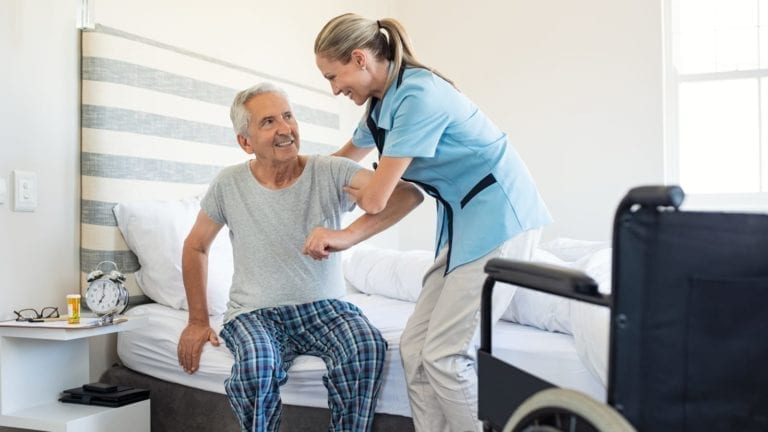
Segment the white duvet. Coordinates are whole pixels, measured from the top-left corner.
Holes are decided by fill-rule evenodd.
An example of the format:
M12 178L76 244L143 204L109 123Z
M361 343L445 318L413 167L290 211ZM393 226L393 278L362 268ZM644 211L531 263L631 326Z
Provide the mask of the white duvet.
M610 311L606 308L522 288L518 288L509 307L501 319L507 321L522 324L544 330L572 335L580 358L587 368L606 386L607 351ZM421 287L421 276L431 264L433 255L432 251L410 251L404 252L372 248L358 247L347 253L344 259L345 278L354 289L367 293L414 302L418 297ZM582 270L598 282L600 293L611 293L611 249L608 243L559 238L540 244L532 260Z

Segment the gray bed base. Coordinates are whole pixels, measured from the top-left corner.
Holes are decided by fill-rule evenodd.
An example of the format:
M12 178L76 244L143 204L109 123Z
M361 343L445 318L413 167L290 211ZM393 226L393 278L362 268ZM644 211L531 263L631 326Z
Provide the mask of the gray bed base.
M156 432L175 432L179 431L192 432L200 431L239 432L240 428L225 395L165 381L134 371L122 365L115 365L107 370L100 378L100 382L150 389L151 404L151 431ZM329 410L321 408L284 405L280 431L288 432L327 432L329 423ZM375 414L373 432L410 432L415 431L411 417L385 414Z

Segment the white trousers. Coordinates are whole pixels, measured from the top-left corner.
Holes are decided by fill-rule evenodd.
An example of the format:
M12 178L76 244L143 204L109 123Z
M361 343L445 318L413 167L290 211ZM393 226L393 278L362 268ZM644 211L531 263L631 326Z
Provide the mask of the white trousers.
M521 260L530 260L540 238L541 228L524 232L477 260L454 269L450 274L444 275L448 250L442 250L424 277L422 291L412 314L401 337L400 346L414 423L416 432L474 432L482 430L477 415L477 376L475 366L477 342L479 334L480 304L482 288L485 278L484 267L487 261L498 256ZM495 323L507 308L514 294L514 289L496 286L493 295L493 318Z

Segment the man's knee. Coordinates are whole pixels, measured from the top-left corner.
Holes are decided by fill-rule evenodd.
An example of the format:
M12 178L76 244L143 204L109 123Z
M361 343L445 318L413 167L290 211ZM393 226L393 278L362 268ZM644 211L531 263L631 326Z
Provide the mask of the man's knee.
M359 347L358 352L360 354L365 354L369 352L371 356L382 360L382 363L388 347L388 344L377 328L370 326L368 328L355 334L356 347Z

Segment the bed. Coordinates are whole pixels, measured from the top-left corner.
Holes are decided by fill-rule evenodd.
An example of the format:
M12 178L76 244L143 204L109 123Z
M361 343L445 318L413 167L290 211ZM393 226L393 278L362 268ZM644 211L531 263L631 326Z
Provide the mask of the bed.
M148 316L149 325L136 330L123 332L118 336L118 353L121 364L107 371L101 381L148 387L153 393L152 416L153 430L206 430L215 426L217 430L238 430L226 401L223 382L229 374L233 359L226 346L205 345L199 371L191 375L184 373L178 365L176 344L187 321L187 307L179 266L182 242L199 208L199 199L168 200L143 200L118 203L114 209L119 230L142 266L134 274L141 291L154 302L132 307L126 314L130 316ZM605 400L605 351L608 317L601 309L581 309L582 305L556 297L519 288L510 306L494 329L496 355L512 364L562 387L577 389L599 400ZM421 277L431 264L433 255L431 251L399 251L376 248L364 244L344 253L343 264L347 293L344 299L358 305L389 343L374 431L413 430L399 350L399 338L421 289ZM285 409L283 430L326 430L328 422L327 393L321 382L326 367L319 358L300 355L289 370L289 380L280 390ZM610 250L605 243L558 239L540 245L534 256L536 260L580 269L603 281L610 280ZM232 272L231 249L226 235L219 235L211 250L208 286L209 314L213 328L220 330Z
M205 346L201 370L191 376L183 373L177 364L175 344L186 320L186 301L180 275L181 241L191 226L208 183L222 167L242 161L246 157L233 139L228 117L229 105L236 91L262 81L272 81L288 91L302 129L302 152L328 154L345 138L340 131L339 103L331 94L118 29L97 25L94 30L82 32L81 227L81 292L86 288L85 276L103 261L113 261L126 276L131 305L128 315L148 315L150 324L139 331L121 333L118 339L119 364L103 373L102 381L151 389L152 429L156 432L184 430L239 430L222 389L233 358L224 347ZM605 396L605 374L608 316L604 311L520 288L496 329L497 353L509 361L563 387L576 388L602 401ZM398 350L399 336L421 288L421 276L433 257L428 251L395 251L362 246L344 254L344 270L348 288L347 299L359 305L390 342L383 385L374 425L376 431L413 430ZM324 368L318 358L304 357L295 361L282 392L284 405L283 430L326 430L329 419L320 377ZM601 282L601 288L609 290L610 250L605 243L559 239L543 244L536 254L536 260L579 268ZM231 247L224 232L213 245L208 287L211 321L220 325L232 270Z

